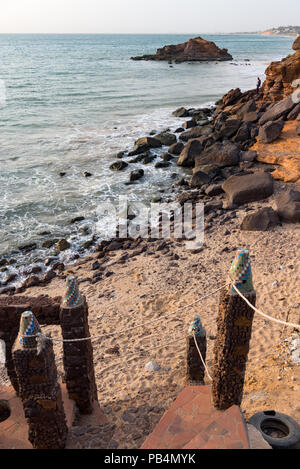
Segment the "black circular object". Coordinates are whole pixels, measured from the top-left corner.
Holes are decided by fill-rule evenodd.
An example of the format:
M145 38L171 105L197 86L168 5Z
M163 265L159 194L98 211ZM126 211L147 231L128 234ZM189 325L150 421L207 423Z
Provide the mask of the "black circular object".
M292 449L297 447L300 448L300 425L290 417L284 414L273 411L263 411L265 412L260 412L251 417L249 423L255 427L262 435L264 439L268 442L273 449Z
M9 418L11 414L10 408L8 402L9 401L1 400L0 401L0 423L3 422Z

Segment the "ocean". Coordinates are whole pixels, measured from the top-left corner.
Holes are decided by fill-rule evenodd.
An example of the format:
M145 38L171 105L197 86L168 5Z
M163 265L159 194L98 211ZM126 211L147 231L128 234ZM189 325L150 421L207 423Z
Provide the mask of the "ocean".
M293 52L291 48L294 38L247 35L203 35L204 39L212 40L220 47L226 47L234 58L232 62L169 64L165 62L130 61L131 56L153 53L161 46L187 41L193 35L0 35L0 91L6 90L6 100L0 99L0 259L15 259L8 272L17 272L23 264L42 263L51 250L40 247L45 239L67 238L73 247L63 254L63 260L68 260L92 234L97 220L97 209L106 199L115 200L120 194L128 196L129 200L149 201L160 191L168 191L176 174L180 176L184 171L175 165L170 169L155 169L154 164L145 167L145 177L137 184L127 185L129 171L113 172L109 168L117 152L132 148L136 139L152 131L175 130L183 121L172 116L172 111L181 106L198 108L212 104L231 88L239 87L243 90L255 88L257 76L264 78L264 70L271 61L280 59ZM18 247L35 242L38 248L24 255ZM70 220L78 216L86 218L78 224L71 224ZM84 170L93 174L89 179L82 176ZM0 280L8 273L0 271ZM133 164L132 169L140 168L140 164ZM60 177L59 172L66 172L66 177Z

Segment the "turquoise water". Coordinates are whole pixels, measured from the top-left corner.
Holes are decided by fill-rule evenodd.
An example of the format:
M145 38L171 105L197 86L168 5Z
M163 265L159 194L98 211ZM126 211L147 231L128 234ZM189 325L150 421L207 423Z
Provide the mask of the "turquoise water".
M28 242L42 243L41 231L49 231L52 237L67 237L75 250L85 238L69 220L79 214L87 219L79 225L93 230L97 207L108 197L114 199L120 194L127 194L131 200L147 200L157 194L158 190L171 187L171 173L181 173L176 166L170 170L155 170L153 165L146 167L144 181L133 186L125 186L129 171L114 173L108 169L115 153L126 148L131 148L135 139L154 130L160 131L168 127L174 130L181 122L171 116L172 111L181 105L195 107L213 103L231 88L239 87L243 90L255 87L257 75L261 76L270 61L279 59L291 52L293 38L256 36L204 35L205 39L213 40L221 47L226 47L235 59L231 62L217 63L187 63L170 66L166 63L130 61L130 57L155 52L158 47L188 40L191 36L183 35L0 35L0 78L6 86L6 103L0 107L0 256L13 256L20 262L25 261L18 253L17 247ZM37 250L27 256L26 262L36 262L47 254L47 250ZM83 170L91 172L94 177L86 179L82 175ZM68 173L63 179L57 175L62 171Z

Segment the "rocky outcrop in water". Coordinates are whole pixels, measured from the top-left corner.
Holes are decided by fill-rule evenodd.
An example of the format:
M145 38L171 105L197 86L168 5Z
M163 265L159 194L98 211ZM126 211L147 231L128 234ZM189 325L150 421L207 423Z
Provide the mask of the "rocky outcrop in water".
M198 37L177 45L168 45L157 50L156 54L150 55L145 55L136 57L132 57L132 60L145 60L168 61L174 61L178 63L189 61L221 61L232 60L232 56L229 54L227 49L220 49L214 42L205 40L200 37Z

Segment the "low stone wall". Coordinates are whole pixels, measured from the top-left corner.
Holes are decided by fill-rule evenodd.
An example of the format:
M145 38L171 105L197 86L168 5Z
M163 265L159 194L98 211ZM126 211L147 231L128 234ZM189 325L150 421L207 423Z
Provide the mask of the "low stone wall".
M28 297L9 296L9 297L0 297L0 339L6 343L6 364L8 375L12 384L18 395L18 383L12 359L12 347L18 335L20 320L22 313L29 310L33 312L40 324L45 325L60 325L60 319L59 317L61 298L59 297L53 299L42 296L34 298Z

